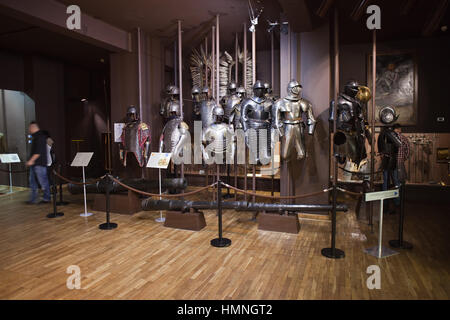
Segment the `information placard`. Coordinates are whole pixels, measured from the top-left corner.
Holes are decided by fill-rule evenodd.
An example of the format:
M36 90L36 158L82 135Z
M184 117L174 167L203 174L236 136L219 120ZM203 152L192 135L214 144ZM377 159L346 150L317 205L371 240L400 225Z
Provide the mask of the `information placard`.
M71 165L73 167L87 167L94 153L95 152L78 152L75 157Z
M12 153L14 154L0 154L0 161L5 164L10 163L20 163L21 161L17 153Z
M124 126L125 128L125 123L114 123L114 142L121 142L121 137L123 130Z
M170 162L171 157L171 153L162 153L152 152L149 160L147 164L147 168L152 168L167 169L168 166Z
M399 197L399 190L397 189L393 189L395 190L391 190L376 192L366 193L365 196L365 201L368 201L366 202L381 200L395 198Z

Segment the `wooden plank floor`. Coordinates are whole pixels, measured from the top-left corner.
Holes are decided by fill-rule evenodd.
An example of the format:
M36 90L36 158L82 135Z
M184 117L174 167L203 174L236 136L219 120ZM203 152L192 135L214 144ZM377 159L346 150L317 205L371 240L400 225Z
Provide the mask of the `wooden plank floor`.
M301 220L301 232L295 235L257 230L256 222L240 222L251 217L251 213L241 213L230 210L224 211L224 235L234 241L229 248L215 248L210 245L210 240L217 236L217 219L214 211L205 212L207 227L199 232L186 231L166 228L154 221L159 212L142 212L132 216L112 214L112 221L119 224L118 230L100 231L97 226L105 221L105 214L100 212L88 218L78 216L83 210L81 196L66 196L72 205L59 208L66 214L62 218L48 219L44 216L51 210L50 206L28 206L23 203L28 195L25 191L0 198L0 299L450 299L449 261L449 208L444 206L431 208L410 203L404 237L415 245L412 251L401 251L398 255L379 260L364 253L362 249L375 245L377 241L377 223L375 227L375 234L371 234L365 221L357 221L353 211L338 216L337 246L345 251L345 259L335 261L322 257L319 250L330 245L330 221ZM81 290L70 290L66 288L67 268L72 264L81 268ZM368 290L366 268L371 265L378 265L381 269L381 290ZM393 239L397 228L397 216L386 216L384 240Z

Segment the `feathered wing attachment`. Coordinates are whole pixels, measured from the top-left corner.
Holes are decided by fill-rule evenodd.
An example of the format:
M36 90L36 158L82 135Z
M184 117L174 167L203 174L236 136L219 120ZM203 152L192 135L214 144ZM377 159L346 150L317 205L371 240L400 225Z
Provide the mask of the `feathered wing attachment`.
M223 55L221 57L219 63L219 100L223 97L227 95L227 89L228 85L231 81L232 73L232 69L235 64L235 62L232 56L226 51L225 51Z
M207 57L203 48L201 48L200 53L197 49L193 49L190 59L190 67L192 82L193 86L196 86L200 88L210 85L206 83L206 75L210 75L211 65L211 61L210 57Z
M246 90L247 96L251 96L253 91L253 77L252 62L251 53L250 55L248 51L247 54L247 61L244 62L244 55L243 51L239 51L239 62L243 68L245 67L247 71L246 72L247 87L245 88Z

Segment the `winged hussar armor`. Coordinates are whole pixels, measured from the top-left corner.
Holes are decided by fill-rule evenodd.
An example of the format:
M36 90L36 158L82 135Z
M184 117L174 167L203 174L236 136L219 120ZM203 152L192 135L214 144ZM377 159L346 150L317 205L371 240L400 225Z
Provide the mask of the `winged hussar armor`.
M129 151L134 154L138 163L141 168L146 164L148 158L150 141L150 130L147 124L139 121L135 107L130 107L128 113L136 115L135 119L130 119L126 124L122 131L121 138L121 144L120 149L121 159L124 166L128 165L127 164L127 155Z
M203 48L199 51L194 49L190 58L190 68L193 87L194 85L200 88L205 86L212 87L211 82L211 75L213 63L211 54L206 54ZM233 66L235 71L236 62L230 54L224 51L219 60L219 96L217 100L218 102L221 97L225 96L228 84L232 80ZM247 71L246 75L247 85L246 91L249 96L251 94L253 82L252 77L252 62L251 55L247 52L247 58L244 62L244 55L242 51L239 51L238 56L239 63L241 66L241 70L246 69Z
M313 114L312 105L308 100L300 98L301 85L296 81L291 81L288 85L288 94L285 98L277 100L274 106L274 128L278 129L283 141L282 146L281 155L282 159L289 159L291 154L295 150L297 153L297 159L301 159L305 157L306 153L304 139L304 129L305 125L303 121L303 114L306 115L308 130L308 134L312 135L315 129L316 121Z

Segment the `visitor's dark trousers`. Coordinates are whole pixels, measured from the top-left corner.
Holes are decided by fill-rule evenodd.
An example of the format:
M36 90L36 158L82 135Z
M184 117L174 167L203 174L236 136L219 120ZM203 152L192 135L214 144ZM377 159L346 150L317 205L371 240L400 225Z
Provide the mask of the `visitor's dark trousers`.
M47 166L34 165L30 169L29 183L31 189L30 202L34 203L37 202L39 184L44 192L43 201L51 201L50 194L50 188L48 178Z
M400 183L398 177L398 172L395 168L394 170L383 170L383 183L382 190L384 191L389 189L390 184L390 180L392 180L392 182L396 187L400 187ZM398 197L393 199L395 205L398 206L400 205L400 197ZM383 204L384 206L388 204L386 200Z

